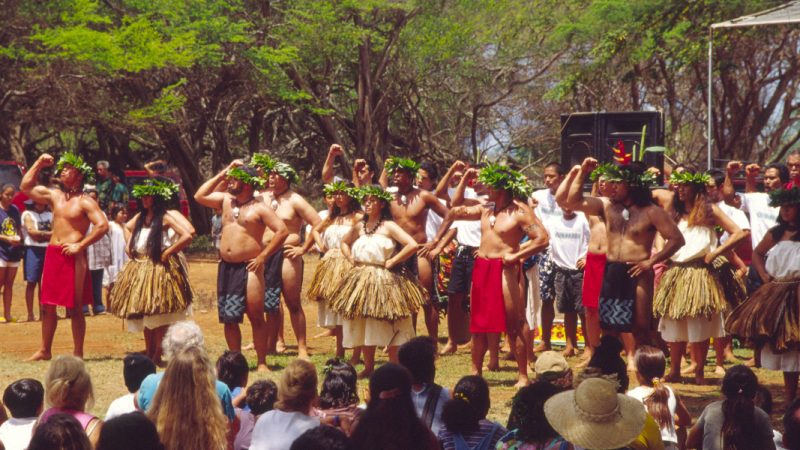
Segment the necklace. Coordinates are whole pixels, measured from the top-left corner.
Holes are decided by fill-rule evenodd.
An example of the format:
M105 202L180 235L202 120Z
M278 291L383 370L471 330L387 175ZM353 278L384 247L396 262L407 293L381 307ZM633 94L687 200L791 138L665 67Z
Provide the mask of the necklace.
M279 205L277 198L282 195L288 191L288 189L285 190L279 194L278 194L274 192L272 194L272 199L270 203L270 207L275 211L278 209Z
M496 216L501 212L504 210L514 202L512 201L508 203L499 210L493 210L488 220L491 228L495 227L496 220Z
M372 228L368 228L367 224L365 222L364 230L364 234L368 236L374 234L381 225L383 221L382 219L378 220Z
M254 200L254 197L249 197L251 198L242 203L239 203L237 199L234 198L232 201L233 206L232 211L232 213L234 220L238 220L240 213L241 208L245 206Z

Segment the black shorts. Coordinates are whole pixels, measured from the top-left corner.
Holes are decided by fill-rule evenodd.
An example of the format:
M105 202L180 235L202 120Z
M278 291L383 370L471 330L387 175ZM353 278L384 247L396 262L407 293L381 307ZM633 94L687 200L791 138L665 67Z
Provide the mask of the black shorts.
M447 289L447 293L452 294L469 294L471 286L473 265L474 265L474 252L477 248L463 245L459 245L456 250L452 263L451 269L450 280Z
M572 270L563 268L556 266L554 270L554 286L556 307L560 313L583 313L582 294L583 274L583 270Z
M280 307L280 299L282 291L282 278L283 248L277 250L274 254L269 257L265 263L265 296L264 300L265 308L265 313L269 313L276 312Z

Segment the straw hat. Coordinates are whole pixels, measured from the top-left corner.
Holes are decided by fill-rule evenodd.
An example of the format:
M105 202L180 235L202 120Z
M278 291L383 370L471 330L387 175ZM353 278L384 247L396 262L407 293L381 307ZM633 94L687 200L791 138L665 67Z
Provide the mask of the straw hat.
M631 397L617 393L614 384L606 380L594 378L585 380L574 390L561 393L554 396L545 403L544 411L550 425L566 440L572 444L593 450L602 450L615 449L625 446L634 440L643 430L647 413L642 403Z
M534 369L538 381L545 381L563 388L570 389L572 386L572 372L565 358L560 352L550 351L545 351L539 355L535 363Z

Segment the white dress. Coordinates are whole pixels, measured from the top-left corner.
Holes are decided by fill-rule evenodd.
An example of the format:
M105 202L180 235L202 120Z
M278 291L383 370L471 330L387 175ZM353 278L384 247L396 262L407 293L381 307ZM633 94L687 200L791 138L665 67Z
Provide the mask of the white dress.
M103 284L106 286L115 282L118 275L125 264L129 259L125 250L126 246L125 237L123 227L114 221L110 221L108 233L111 241L112 257L112 264L108 266L104 274Z
M322 239L327 251L323 259L334 258L343 258L340 248L343 237L352 229L352 225L348 224L332 224L326 228L322 236ZM318 301L318 325L323 328L334 328L343 324L342 320L339 314L330 309L326 301Z
M800 242L788 241L780 241L770 251L765 264L765 269L777 282L799 280L800 278ZM763 346L761 353L761 364L763 368L788 372L800 372L800 350L790 350L779 353L773 351L770 344Z

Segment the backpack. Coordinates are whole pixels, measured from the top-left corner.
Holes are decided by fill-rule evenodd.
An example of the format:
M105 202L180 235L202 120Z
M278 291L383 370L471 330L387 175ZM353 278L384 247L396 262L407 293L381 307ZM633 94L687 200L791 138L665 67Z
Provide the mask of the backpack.
M454 438L455 450L489 450L492 440L500 426L500 424L494 423L491 429L475 447L469 447L463 437L461 433L454 433Z

